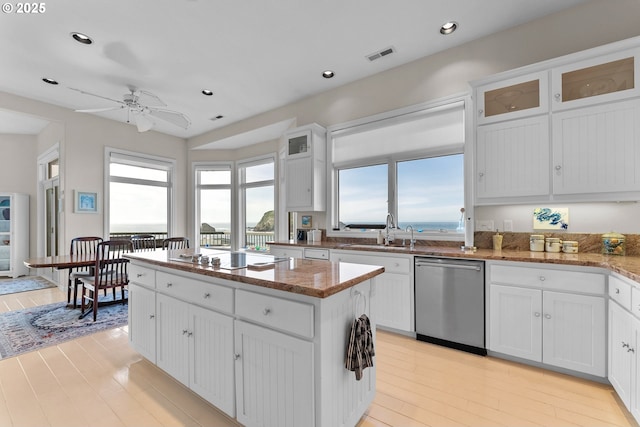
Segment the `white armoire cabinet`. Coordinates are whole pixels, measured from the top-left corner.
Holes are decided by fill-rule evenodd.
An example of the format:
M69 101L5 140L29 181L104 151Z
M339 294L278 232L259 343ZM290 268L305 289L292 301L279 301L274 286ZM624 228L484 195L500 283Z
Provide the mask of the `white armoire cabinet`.
M0 276L7 276L16 277L29 274L28 268L24 265L24 261L29 257L29 196L25 194L13 193L0 193Z
M286 189L286 207L288 211L321 211L325 210L326 196L326 129L316 124L312 124L287 131L285 135L286 145L285 175Z

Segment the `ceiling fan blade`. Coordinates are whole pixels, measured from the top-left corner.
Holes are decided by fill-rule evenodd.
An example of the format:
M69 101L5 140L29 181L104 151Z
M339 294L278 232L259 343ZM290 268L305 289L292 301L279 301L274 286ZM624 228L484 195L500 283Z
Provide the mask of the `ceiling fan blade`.
M117 110L125 108L125 106L121 105L123 106L109 107L102 108L86 109L82 109L74 110L75 112L88 113L94 113L110 111Z
M168 122L177 126L181 127L186 130L190 126L191 122L188 117L181 113L167 110L149 109L149 115L153 116Z
M86 95L88 95L104 99L109 101L118 103L119 104L125 104L121 101L95 94L89 92L74 88L70 87L67 87L70 89Z
M145 132L149 130L153 127L155 123L144 114L134 114L134 118L137 128L139 132Z
M164 107L167 105L155 95L149 92L141 90L137 90L134 94L138 97L137 102L142 105L150 107Z

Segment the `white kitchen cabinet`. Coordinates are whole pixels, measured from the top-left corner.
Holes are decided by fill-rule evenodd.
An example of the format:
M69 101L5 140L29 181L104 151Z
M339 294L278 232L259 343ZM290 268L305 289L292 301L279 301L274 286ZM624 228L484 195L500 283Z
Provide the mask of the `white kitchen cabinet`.
M476 88L476 104L478 111L477 124L485 124L505 120L511 120L546 113L548 109L548 71L543 71L494 82Z
M270 254L276 257L303 258L303 248L296 248L289 246L282 246L270 245Z
M370 252L342 251L331 251L331 260L335 261L371 265L380 265L385 267L385 272L373 279L376 296L375 306L371 308L376 314L376 320L377 326L386 327L408 332L413 332L415 328L414 323L415 316L413 279L412 270L412 259L407 256L390 255Z
M639 69L636 62L638 57L638 48L611 53L556 67L551 70L552 90L552 110L557 111L566 109L583 107L605 102L617 101L639 95L640 91L635 83L639 81L640 76Z
M179 381L231 416L235 416L235 400L233 354L233 318L228 316L187 303L167 295L156 294L158 326L157 349L157 365Z
M129 341L132 347L144 357L153 363L156 363L156 304L155 291L138 285L134 283L130 283L128 289L128 303L129 307L128 314Z
M520 358L601 377L606 376L606 345L604 285L604 276L599 273L542 268L527 265L517 266L491 263L489 277L490 302L489 313L489 350Z
M285 135L287 150L285 166L286 207L288 211L321 211L325 210L326 195L326 130L317 124L312 124L288 131Z
M637 119L640 115L640 99L605 104L557 113L553 115L553 193L559 195L596 193L596 198L620 201L622 192L635 192L635 195L623 198L637 200L637 195L640 190L640 126Z
M631 408L632 382L634 386L636 382L633 377L633 373L635 369L635 353L630 352L630 349L636 349L636 344L634 322L633 316L627 311L620 307L616 302L610 301L609 308L609 355L608 378L621 400L629 410Z
M235 342L237 414L238 421L244 425L272 427L289 426L313 426L315 421L313 385L313 343L242 321L235 321Z
M533 197L544 198L549 196L549 133L548 116L539 116L485 125L477 128L476 153L476 196L478 204L489 203L507 199Z
M27 194L13 193L0 193L0 276L7 276L16 277L29 274L28 268L24 265L24 261L29 257L29 197Z

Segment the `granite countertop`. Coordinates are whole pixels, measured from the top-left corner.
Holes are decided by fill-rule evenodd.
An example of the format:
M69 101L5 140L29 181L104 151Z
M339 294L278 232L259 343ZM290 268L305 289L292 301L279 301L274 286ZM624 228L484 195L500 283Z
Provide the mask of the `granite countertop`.
M640 256L610 256L593 253L579 253L575 254L540 252L533 252L526 250L508 250L478 249L474 251L463 251L458 247L423 246L417 245L414 250L409 250L408 246L385 246L369 244L355 244L326 241L309 243L290 240L271 242L276 245L284 245L296 247L307 247L333 249L365 251L423 256L433 256L487 260L492 260L522 262L531 262L547 264L555 264L604 268L618 273L640 283Z
M183 253L193 253L194 249L188 250L167 251L158 249L153 251L129 253L124 256L132 260L140 261L154 265L238 282L320 298L325 298L385 272L384 267L318 260L300 259L292 258L288 260L260 266L232 269L216 268L189 262L171 260ZM202 249L198 253L212 257L218 255L222 256L225 252Z

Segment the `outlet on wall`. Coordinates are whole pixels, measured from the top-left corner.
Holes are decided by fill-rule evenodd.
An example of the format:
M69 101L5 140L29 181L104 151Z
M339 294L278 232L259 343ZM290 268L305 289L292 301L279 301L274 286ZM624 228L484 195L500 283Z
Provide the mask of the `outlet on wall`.
M494 221L492 220L476 220L476 231L493 231L495 230L494 225Z
M504 220L503 223L503 231L508 232L512 232L513 230L513 221L511 220Z

